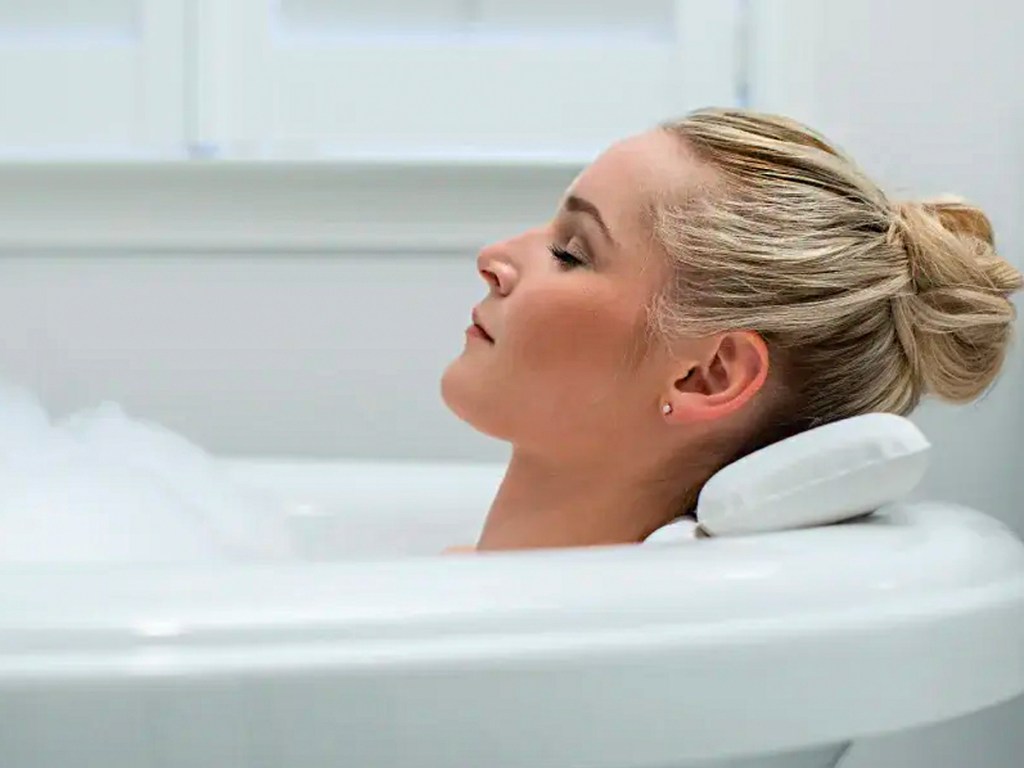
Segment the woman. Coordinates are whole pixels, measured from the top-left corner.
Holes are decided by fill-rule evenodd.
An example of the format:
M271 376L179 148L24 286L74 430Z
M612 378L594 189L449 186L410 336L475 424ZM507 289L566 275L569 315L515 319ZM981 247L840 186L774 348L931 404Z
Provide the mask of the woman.
M990 223L981 211L959 201L894 203L825 139L793 121L741 111L705 110L614 145L574 180L552 221L482 250L477 265L490 293L474 311L465 349L443 374L442 395L453 412L482 432L512 443L512 459L475 548L485 550L636 543L693 508L702 484L718 469L757 448L816 425L875 410L908 414L927 393L954 402L968 402L989 387L1004 361L1015 314L1008 295L1022 287L1022 274L995 254Z

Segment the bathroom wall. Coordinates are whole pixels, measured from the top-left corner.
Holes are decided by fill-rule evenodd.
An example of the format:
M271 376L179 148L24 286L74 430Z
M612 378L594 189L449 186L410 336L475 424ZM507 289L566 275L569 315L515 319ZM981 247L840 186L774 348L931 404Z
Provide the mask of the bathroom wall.
M159 421L217 453L410 458L502 457L505 448L482 438L451 417L439 400L438 381L445 363L461 349L471 307L482 295L471 254L311 254L210 255L177 253L81 256L36 254L0 260L0 321L5 341L0 351L0 372L35 389L58 414L101 399L116 399L133 414Z
M954 191L972 198L992 215L1002 253L1024 269L1024 92L1019 81L1024 64L1018 33L1024 24L1024 6L992 0L968 4L929 0L842 0L825 4L814 0L787 0L755 3L758 32L752 88L755 105L803 117L839 142L898 196L922 196ZM1024 355L1019 344L999 385L979 405L962 408L927 406L916 417L934 441L934 461L923 492L974 504L997 515L1024 535L1024 396ZM1019 767L1024 749L1024 701L1020 701L946 725L857 744L843 763L844 768L955 768L977 764L992 768Z
M486 294L475 268L476 250L487 241L547 217L578 168L571 166L443 168L410 164L391 167L299 166L291 171L259 169L243 163L212 164L184 169L0 166L0 374L35 389L58 414L107 397L123 404L131 413L161 422L217 453L410 458L501 458L506 448L480 436L449 415L439 398L439 378L447 362L461 350L472 306Z

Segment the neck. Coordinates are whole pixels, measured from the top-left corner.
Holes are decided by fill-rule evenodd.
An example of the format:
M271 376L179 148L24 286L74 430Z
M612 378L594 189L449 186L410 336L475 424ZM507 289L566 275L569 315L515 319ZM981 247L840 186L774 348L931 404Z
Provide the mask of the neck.
M514 452L503 481L490 509L478 546L478 550L491 550L589 546L638 543L683 512L704 477L697 471L676 468L643 471L627 468L623 462L568 465Z

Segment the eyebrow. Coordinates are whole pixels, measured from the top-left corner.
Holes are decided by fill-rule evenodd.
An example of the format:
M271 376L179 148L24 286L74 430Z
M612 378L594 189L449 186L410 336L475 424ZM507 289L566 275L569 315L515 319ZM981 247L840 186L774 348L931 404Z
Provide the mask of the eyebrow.
M598 209L595 205L587 200L576 195L569 195L564 202L564 209L570 212L588 214L595 220L605 237L610 243L615 244L615 241L611 234Z

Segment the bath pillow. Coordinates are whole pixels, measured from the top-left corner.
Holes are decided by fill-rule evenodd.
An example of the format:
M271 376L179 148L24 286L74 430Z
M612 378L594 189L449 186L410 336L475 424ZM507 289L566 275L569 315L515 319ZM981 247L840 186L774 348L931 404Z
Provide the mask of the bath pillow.
M699 533L715 536L742 534L825 525L857 517L903 497L916 487L927 470L929 442L910 420L893 414L873 413L849 418L803 432L768 446L724 467L703 486L696 509Z

